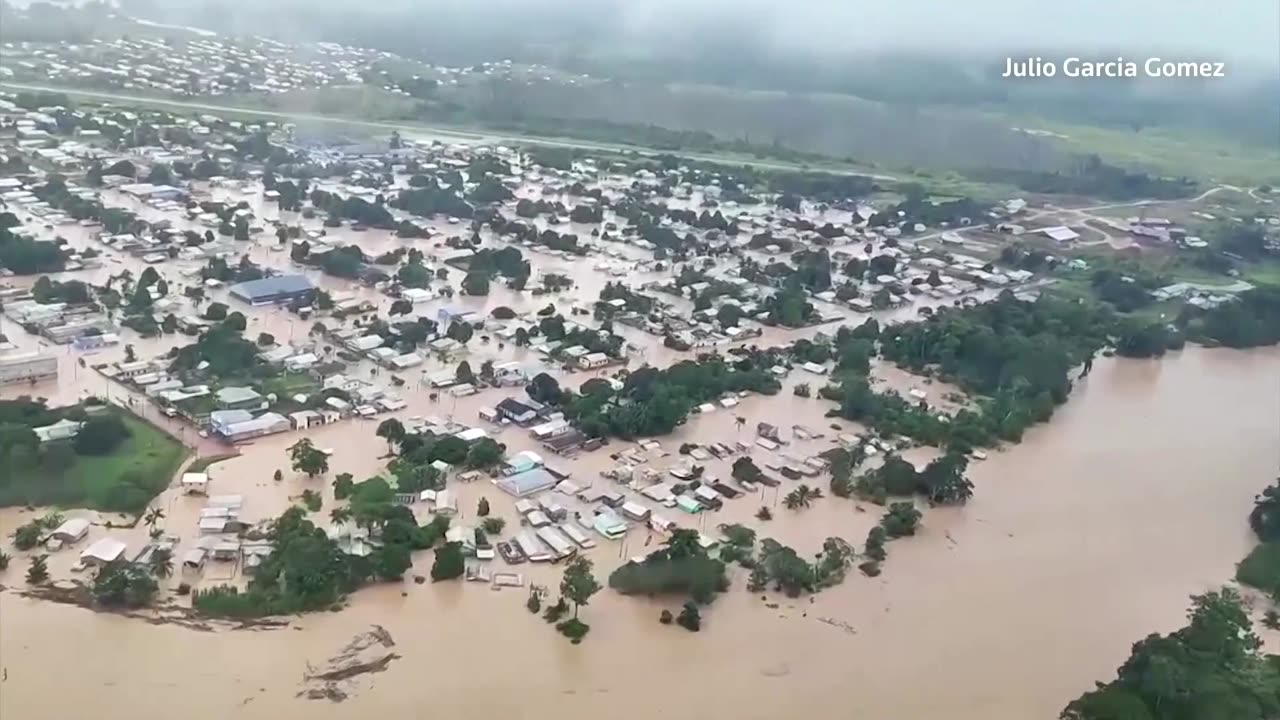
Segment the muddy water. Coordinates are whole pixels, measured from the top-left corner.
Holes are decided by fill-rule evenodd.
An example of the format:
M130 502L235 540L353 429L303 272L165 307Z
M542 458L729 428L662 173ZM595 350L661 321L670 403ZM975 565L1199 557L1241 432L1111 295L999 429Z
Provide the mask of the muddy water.
M196 632L23 599L11 591L0 593L0 660L9 676L0 689L0 718L78 717L89 707L102 718L160 718L175 712L198 718L346 717L369 714L412 718L427 708L465 718L542 715L584 719L607 711L631 716L704 717L712 711L757 718L784 712L814 717L1035 719L1053 717L1066 701L1110 673L1139 636L1179 625L1188 595L1224 582L1251 542L1243 520L1253 495L1272 478L1280 461L1280 353L1188 350L1159 362L1101 361L1049 426L1037 427L1020 445L972 467L977 496L965 509L928 510L921 536L892 543L885 575L874 580L857 577L815 598L768 607L742 590L743 578L708 610L704 632L696 636L655 622L662 604L601 592L582 613L593 630L584 644L574 648L523 609L524 592L477 585L387 585L359 591L346 611L302 618L297 630ZM317 664L373 622L388 628L403 658L368 679L343 706L295 698L308 662ZM213 467L218 492L246 492L249 515L270 517L312 481L290 476L277 488L270 478L292 436L260 440L237 459ZM783 510L760 530L811 553L826 535L841 534L859 544L876 515L830 497L799 514ZM735 437L734 413L755 421L782 418L822 430L821 404L785 394L773 400L749 399L738 408L697 418L663 443L671 451L682 441ZM316 444L338 447L333 472L372 473L385 449L368 423L350 423L316 432ZM592 555L601 571L642 550L646 536L633 530L625 545L603 543ZM731 502L705 524L750 518L757 506L775 502L768 494ZM196 511L168 494L170 528L181 534ZM459 486L465 524L479 495L498 498L491 486ZM569 464L576 477L588 478L609 462L602 452ZM452 410L467 420L484 397L462 400ZM527 445L520 431L505 431L500 438L515 449ZM414 395L408 414L430 414L431 403ZM556 571L539 568L531 579L555 586ZM826 445L816 439L791 446L802 454ZM495 513L514 517L506 498L494 503ZM9 510L0 519L6 532L21 515ZM421 554L412 572L426 573L431 557ZM9 569L3 582L20 584L20 570ZM708 473L727 473L725 464L710 463ZM677 460L654 457L655 468Z
M894 544L884 577L855 579L815 599L769 607L744 593L744 577L706 613L706 631L696 637L655 623L662 605L603 592L582 613L593 634L576 649L523 610L524 590L494 591L479 585L386 585L359 591L346 611L301 619L297 631L203 633L25 600L11 591L0 593L0 662L9 674L0 688L0 719L80 716L89 705L106 718L161 718L179 707L194 718L336 716L370 713L415 716L428 706L462 717L488 717L556 705L556 713L572 719L625 708L625 715L703 716L722 707L747 717L797 710L819 717L1044 719L1118 663L1134 638L1179 624L1187 595L1223 581L1248 547L1243 518L1252 496L1275 473L1280 425L1280 353L1189 350L1157 363L1102 361L1050 425L1032 431L1021 445L972 468L978 497L964 510L929 510L921 536ZM336 449L329 476L311 481L288 471L285 450L299 435L276 435L240 447L241 456L212 467L213 492L244 494L246 520L272 519L309 487L323 491L322 525L335 504L328 481L339 471L366 478L382 469L387 446L372 434L377 422L350 421L309 433L318 446ZM796 370L777 398L746 398L739 407L696 417L649 455L649 466L661 471L682 460L674 451L684 442L749 440L758 421L823 431L827 437L789 442L785 452L802 457L830 447L836 433L860 430L849 423L833 430L823 402L793 397L793 385L823 380ZM720 522L746 522L808 554L833 534L861 545L877 509L828 498L800 514L783 510L777 490L767 490L695 519L659 512L711 533ZM315 666L373 622L390 630L403 656L342 706L295 699L308 662ZM539 299L494 285L491 296L420 304L414 311L430 317L445 303L482 312L504 304L523 312L554 302L589 307L610 275L597 269L600 257L570 260L526 251L536 271L565 273L579 283L573 294ZM61 346L61 382L4 390L5 398L25 391L67 403L89 392L128 402L130 395L77 362L77 354ZM476 424L478 410L518 391L489 390L471 398L435 400L408 373L400 419L434 415ZM182 551L194 543L200 501L169 490L155 499ZM250 330L303 341L310 324L280 311L229 304L248 315ZM412 243L438 258L437 240L409 242L378 231L360 232L329 230L332 241L358 244L370 255ZM512 503L486 482L458 486L462 524L471 525L481 496L513 524ZM659 539L637 528L619 543L602 543L592 554L600 575ZM598 475L624 443L556 464L582 482L608 483ZM949 388L888 368L876 368L881 382L903 392L917 387L944 409ZM664 365L685 357L640 331L618 327L651 364ZM297 272L286 252L272 252L273 236L234 246L258 263ZM468 360L540 362L527 350L473 341ZM139 402L134 405L204 455L224 451ZM232 567L209 564L202 578L174 577L166 584L244 582ZM365 297L386 309L389 298L302 268L320 286ZM137 276L144 266L127 259L71 275L97 283L127 267ZM89 540L111 533L136 549L145 541L146 528L107 530L97 515ZM261 219L278 217L259 197L215 187L216 199L248 200ZM195 262L172 262L159 267L177 296ZM537 447L522 430L490 428L511 452ZM130 341L144 358L190 340L172 337ZM642 255L626 245L611 244L610 267L628 268ZM2 536L40 511L0 510ZM759 345L779 343L831 327L794 332L769 327ZM69 577L76 551L63 551L50 560L54 577ZM522 565L530 581L556 586L557 569ZM0 329L25 348L38 342L5 320ZM121 358L123 346L85 356L88 365ZM19 586L26 558L18 558L0 583ZM93 242L82 228L58 228L78 247ZM115 195L108 199L159 220L161 214ZM367 361L349 374L384 383ZM776 519L764 525L752 517L759 506L773 507ZM431 553L420 553L410 574L427 574ZM729 461L710 461L706 473L727 477ZM664 276L631 272L623 280L633 285ZM461 226L439 222L442 236L467 233ZM909 308L876 316L883 321L914 315ZM561 381L574 387L592 375L577 373ZM422 369L433 373L447 367L432 359Z

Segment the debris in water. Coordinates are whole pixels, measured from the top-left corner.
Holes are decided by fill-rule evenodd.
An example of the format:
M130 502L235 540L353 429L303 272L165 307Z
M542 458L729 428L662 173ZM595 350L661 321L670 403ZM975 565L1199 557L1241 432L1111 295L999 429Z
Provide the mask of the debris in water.
M361 676L384 671L392 661L401 657L398 653L386 651L396 645L389 632L379 625L373 625L370 630L358 634L335 655L331 657L318 669L307 663L307 671L304 675L304 688L297 694L311 699L327 699L333 702L340 702L348 698L354 689L352 680Z
M832 618L826 617L818 617L818 621L841 629L848 634L857 634L856 629L851 625L849 623Z

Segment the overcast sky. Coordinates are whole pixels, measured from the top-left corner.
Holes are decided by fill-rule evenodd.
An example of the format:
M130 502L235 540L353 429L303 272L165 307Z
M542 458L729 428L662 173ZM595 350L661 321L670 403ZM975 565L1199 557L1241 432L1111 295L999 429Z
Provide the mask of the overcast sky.
M677 18L696 18L749 27L760 37L787 48L822 47L827 48L981 50L1010 47L1080 49L1107 47L1137 53L1149 47L1176 48L1211 56L1242 56L1274 63L1280 56L1280 3L1275 0L902 0L868 2L861 0L626 0L620 3L629 30L654 31ZM599 0L563 0L597 4Z
M176 13L184 6L210 11L223 22L243 17L246 32L263 31L254 11L275 10L299 22L272 25L273 34L306 33L304 18L320 7L367 22L376 17L393 18L391 27L464 37L494 34L523 37L533 42L548 39L608 45L621 41L659 51L673 43L685 49L700 42L725 47L727 38L739 37L763 51L841 51L932 50L944 55L959 50L1000 54L1013 49L1056 54L1106 49L1139 60L1152 50L1183 55L1187 59L1245 59L1271 67L1280 66L1280 0L455 0L125 0L126 6L148 7L141 15Z

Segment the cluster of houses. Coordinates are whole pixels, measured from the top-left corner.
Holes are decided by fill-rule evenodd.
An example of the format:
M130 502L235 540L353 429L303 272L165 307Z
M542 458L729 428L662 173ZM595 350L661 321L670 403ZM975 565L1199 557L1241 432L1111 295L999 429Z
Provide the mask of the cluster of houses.
M181 556L180 572L184 578L198 577L209 560L222 563L238 563L243 571L249 575L270 554L272 546L269 540L243 539L240 534L248 526L239 520L243 497L236 495L210 496L200 513L198 539ZM163 550L173 554L178 548L179 540L161 533L130 554L128 543L116 537L107 535L98 538L79 551L78 558L72 570L77 572L121 561L146 564L157 551ZM91 533L93 522L87 517L78 516L67 519L40 540L49 552L60 552L83 543Z
M43 82L70 82L78 85L148 91L186 97L250 92L275 93L362 82L364 70L380 53L327 43L298 47L262 38L246 38L235 41L214 36L197 35L188 40L173 38L166 41L133 35L114 39L97 38L73 43L4 43L5 64L15 79L39 79Z

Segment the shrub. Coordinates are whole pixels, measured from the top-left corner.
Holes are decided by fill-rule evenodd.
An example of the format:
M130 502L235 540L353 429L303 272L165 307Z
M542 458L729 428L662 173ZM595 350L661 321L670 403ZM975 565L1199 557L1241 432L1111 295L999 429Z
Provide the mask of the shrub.
M73 441L73 446L78 454L92 456L102 456L110 453L130 435L130 431L118 415L108 412L100 412L87 419Z
M557 630L568 638L574 644L579 644L589 631L590 627L577 618L571 618L556 625Z
M685 603L682 610L676 619L676 624L691 632L699 632L701 625L701 620L699 611L697 606L694 602L690 601Z
M465 565L460 542L450 542L435 551L435 556L430 574L433 581L451 580L460 577L465 572Z
M1236 579L1240 582L1268 593L1273 598L1280 598L1280 542L1271 542L1258 545L1237 566Z

